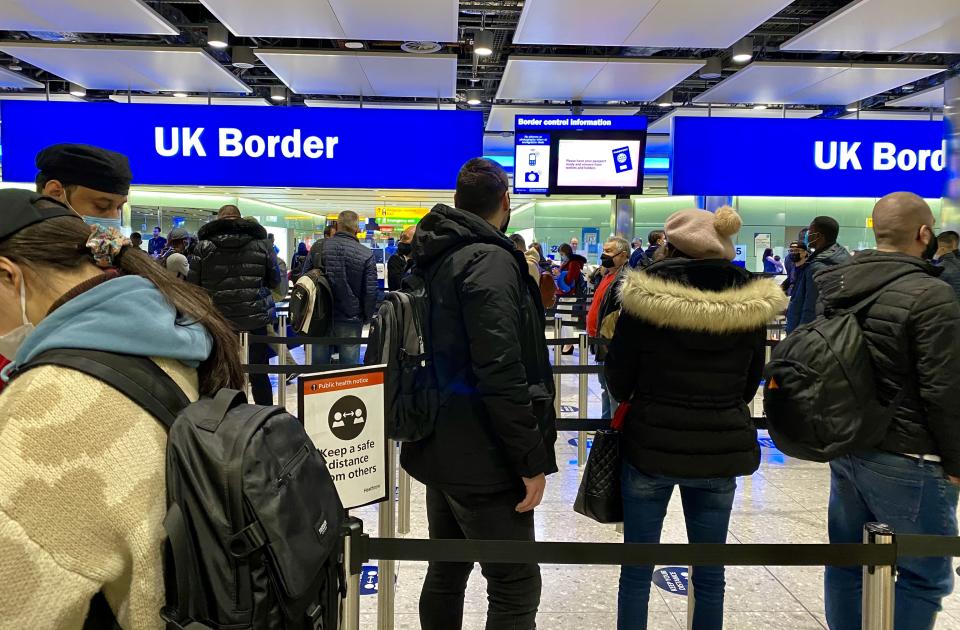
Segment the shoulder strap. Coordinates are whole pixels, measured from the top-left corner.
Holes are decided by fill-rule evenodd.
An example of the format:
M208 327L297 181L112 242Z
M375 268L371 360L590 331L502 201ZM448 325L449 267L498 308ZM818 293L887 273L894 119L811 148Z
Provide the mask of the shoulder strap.
M45 365L61 366L75 370L96 378L118 390L131 400L144 408L170 429L180 412L191 403L179 387L163 370L147 357L80 349L57 349L45 352L15 371L17 375L33 368Z

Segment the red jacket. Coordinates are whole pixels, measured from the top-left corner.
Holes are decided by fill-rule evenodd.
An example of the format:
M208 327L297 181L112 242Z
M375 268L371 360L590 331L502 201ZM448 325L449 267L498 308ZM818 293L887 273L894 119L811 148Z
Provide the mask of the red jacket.
M558 287L557 296L570 297L576 295L576 286L578 281L582 275L583 269L587 261L584 257L574 253L560 268L560 274L557 281Z
M11 362L4 357L0 355L0 370L1 370L7 365ZM0 391L2 391L4 387L4 384L2 380L0 380Z
M587 315L586 321L586 325L589 337L597 338L599 322L598 319L600 309L606 292L618 275L617 271L611 270L603 277L594 294L592 303Z

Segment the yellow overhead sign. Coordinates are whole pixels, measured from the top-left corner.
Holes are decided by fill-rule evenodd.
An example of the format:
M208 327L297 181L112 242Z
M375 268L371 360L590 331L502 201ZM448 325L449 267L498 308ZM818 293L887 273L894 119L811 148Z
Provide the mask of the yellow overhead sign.
M431 209L424 207L383 206L375 208L375 215L377 219L411 219L418 220L423 218Z

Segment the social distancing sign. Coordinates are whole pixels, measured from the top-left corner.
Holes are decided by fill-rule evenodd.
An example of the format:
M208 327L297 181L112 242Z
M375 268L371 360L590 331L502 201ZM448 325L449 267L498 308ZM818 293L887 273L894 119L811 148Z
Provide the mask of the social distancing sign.
M307 433L324 457L344 507L350 509L386 500L388 495L386 470L387 448L384 401L384 369L382 366L338 371L305 376L300 379L300 415Z

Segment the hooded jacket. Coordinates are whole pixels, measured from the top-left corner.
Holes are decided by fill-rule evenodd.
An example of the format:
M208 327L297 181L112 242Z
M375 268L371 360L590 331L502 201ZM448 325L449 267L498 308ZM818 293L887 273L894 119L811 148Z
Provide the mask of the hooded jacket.
M188 281L205 289L211 296L216 306L237 330L249 331L272 324L270 290L281 284L281 275L275 252L267 239L267 231L253 219L219 219L202 226L198 233L199 242L195 257L191 262Z
M531 247L524 252L524 256L527 262L528 270L531 277L534 281L539 284L541 275L540 261L541 261L539 253L536 248Z
M491 493L523 487L521 478L556 472L552 374L545 341L543 311L539 301L539 290L528 274L526 259L503 234L475 214L439 204L419 223L414 240L414 264L426 275L430 300L430 331L434 362L442 397L434 433L422 441L403 445L401 463L405 469L422 483L448 492Z
M91 376L64 367L44 366L31 369L10 382L0 399L0 559L0 626L7 628L81 629L93 595L102 590L121 628L161 630L166 626L158 613L164 603L163 550L166 503L165 468L166 432L162 424L119 392ZM191 401L198 398L196 365L208 356L213 344L203 327L177 319L177 313L150 282L137 276L125 276L103 282L61 305L37 325L16 354L21 365L43 351L58 347L118 351L151 357L180 387Z
M959 300L960 298L960 256L958 256L958 252L954 251L946 254L940 258L939 263L944 272L940 277L943 281L949 284L954 290Z
M814 321L821 310L818 305L819 296L817 287L814 281L816 274L828 268L844 263L850 259L850 253L841 245L835 243L828 247L811 254L804 265L796 268L796 275L791 294L791 298L786 316L786 332L791 332L799 326Z
M909 255L868 250L858 254L850 263L818 274L817 281L826 309L845 309L882 290L880 297L859 316L864 336L872 358L880 403L890 404L902 387L905 394L879 449L896 453L940 455L947 474L960 476L960 411L956 397L960 386L960 305L951 287L938 278L942 270L918 258Z
M620 291L622 310L607 354L605 372L608 389L615 399L632 403L623 431L624 456L637 469L649 474L683 478L727 477L752 474L759 466L760 452L748 405L758 390L765 359L766 324L784 309L786 298L776 283L767 279L752 280L750 273L724 260L674 259L657 262L644 270L626 270Z

